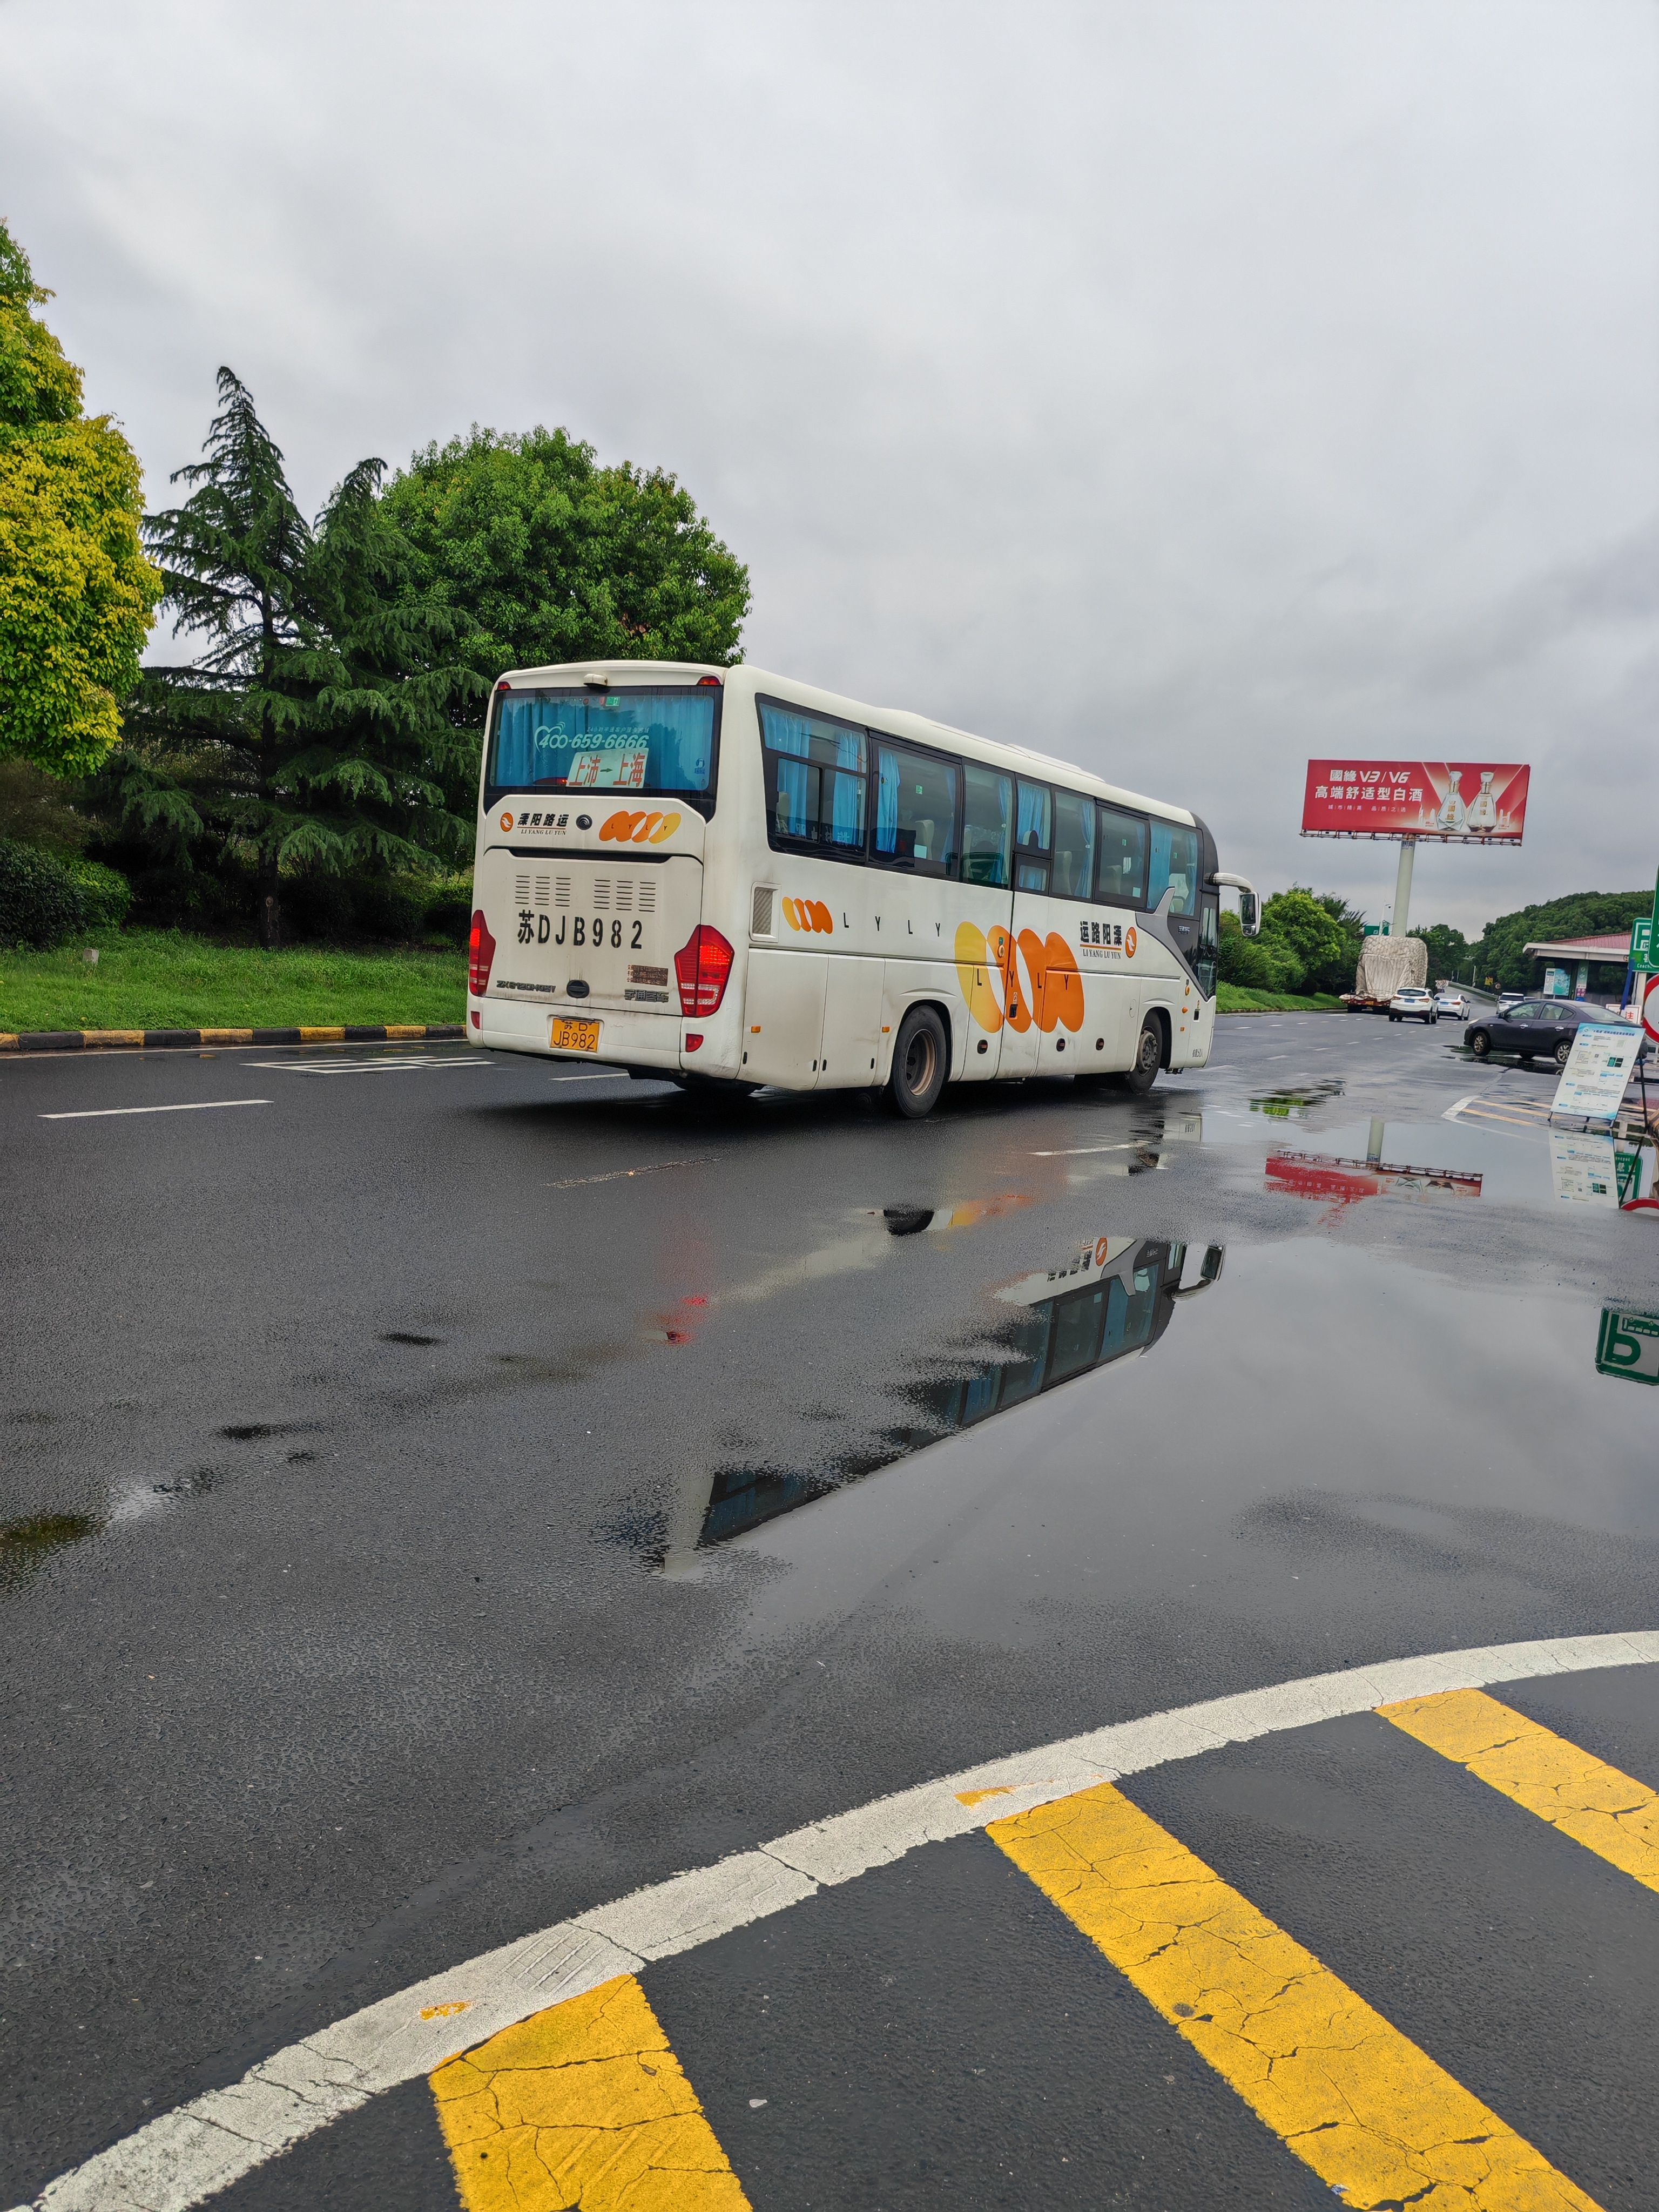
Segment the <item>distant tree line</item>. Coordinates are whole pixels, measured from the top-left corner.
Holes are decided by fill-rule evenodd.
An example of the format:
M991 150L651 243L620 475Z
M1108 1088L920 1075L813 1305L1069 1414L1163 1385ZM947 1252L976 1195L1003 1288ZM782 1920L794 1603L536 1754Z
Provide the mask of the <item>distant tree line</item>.
M592 447L559 429L504 434L477 428L390 475L376 458L350 470L313 521L301 514L251 392L227 368L201 459L173 473L187 494L176 507L142 514L137 458L109 419L82 417L79 375L33 310L45 298L21 249L0 225L0 842L46 858L11 865L6 915L34 899L59 921L76 893L40 890L47 875L131 883L136 918L256 932L270 945L286 932L409 937L465 921L483 724L491 684L504 668L593 658L737 660L749 576L672 474L623 464L600 466ZM139 664L157 611L195 651L173 665Z

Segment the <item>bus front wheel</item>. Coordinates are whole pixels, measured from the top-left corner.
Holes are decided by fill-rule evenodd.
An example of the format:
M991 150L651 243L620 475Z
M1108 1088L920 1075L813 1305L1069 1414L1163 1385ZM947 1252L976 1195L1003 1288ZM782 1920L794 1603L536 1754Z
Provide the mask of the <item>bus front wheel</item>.
M948 1066L944 1025L937 1012L927 1005L910 1007L902 1020L895 1045L888 1091L893 1108L905 1118L921 1118L932 1111L943 1089Z
M1151 1090L1159 1072L1163 1058L1163 1042L1161 1030L1155 1018L1148 1017L1143 1024L1139 1039L1133 1064L1121 1079L1131 1092L1144 1094Z

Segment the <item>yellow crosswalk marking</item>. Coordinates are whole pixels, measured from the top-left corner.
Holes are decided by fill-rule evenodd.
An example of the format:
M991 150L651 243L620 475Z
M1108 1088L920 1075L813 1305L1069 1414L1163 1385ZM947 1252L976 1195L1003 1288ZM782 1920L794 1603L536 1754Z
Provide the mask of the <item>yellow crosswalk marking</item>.
M1419 2212L1596 2212L1592 2200L1310 1954L1110 1784L991 1825L986 1832L1349 2208L1410 2205Z
M1659 1892L1659 1793L1600 1760L1481 1691L1462 1689L1377 1708L1382 1717L1647 1887Z
M748 2200L635 1977L623 1976L503 2031L432 2074L430 2081L465 2212L749 2212Z

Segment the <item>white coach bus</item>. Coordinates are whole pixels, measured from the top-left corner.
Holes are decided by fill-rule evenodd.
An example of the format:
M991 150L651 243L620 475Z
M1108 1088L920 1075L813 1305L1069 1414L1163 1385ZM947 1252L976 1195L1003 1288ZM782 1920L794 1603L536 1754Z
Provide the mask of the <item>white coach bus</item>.
M627 661L514 671L495 687L484 744L469 969L469 1042L482 1048L586 1059L688 1087L884 1090L904 1115L927 1114L946 1084L1066 1075L1149 1090L1159 1072L1203 1066L1213 1040L1219 886L1214 840L1193 812L1128 793L1057 759L969 735L908 712L874 708L753 667Z

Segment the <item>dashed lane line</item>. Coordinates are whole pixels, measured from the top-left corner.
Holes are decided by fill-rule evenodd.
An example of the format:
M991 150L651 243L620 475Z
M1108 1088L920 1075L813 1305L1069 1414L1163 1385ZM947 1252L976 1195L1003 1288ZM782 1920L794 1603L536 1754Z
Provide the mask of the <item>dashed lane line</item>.
M1356 2207L1421 2206L1452 2212L1596 2212L1595 2203L1526 2141L1172 1835L1109 1784L989 1826L988 1835L1345 2204Z
M1464 1689L1381 1707L1381 1716L1649 1888L1659 1893L1659 1794L1479 1690Z
M547 2212L579 2205L583 2212L647 2212L652 2206L679 2212L750 2212L743 2189L635 1976L621 1975L583 1996L506 2030L432 2074L431 2085L465 2212Z
M666 1957L696 1948L896 1859L923 1844L963 1835L1139 1771L1237 1743L1454 1690L1611 1667L1659 1664L1659 1631L1635 1631L1443 1652L1320 1675L1153 1714L1000 1759L874 1801L568 1918L384 1998L259 2062L233 2086L192 2099L53 2180L24 2212L185 2212L378 2094L436 2069L505 2029Z
M108 1109L77 1109L40 1114L37 1117L52 1121L87 1118L112 1118L130 1115L201 1110L230 1107L270 1105L270 1100L251 1098L194 1102Z

